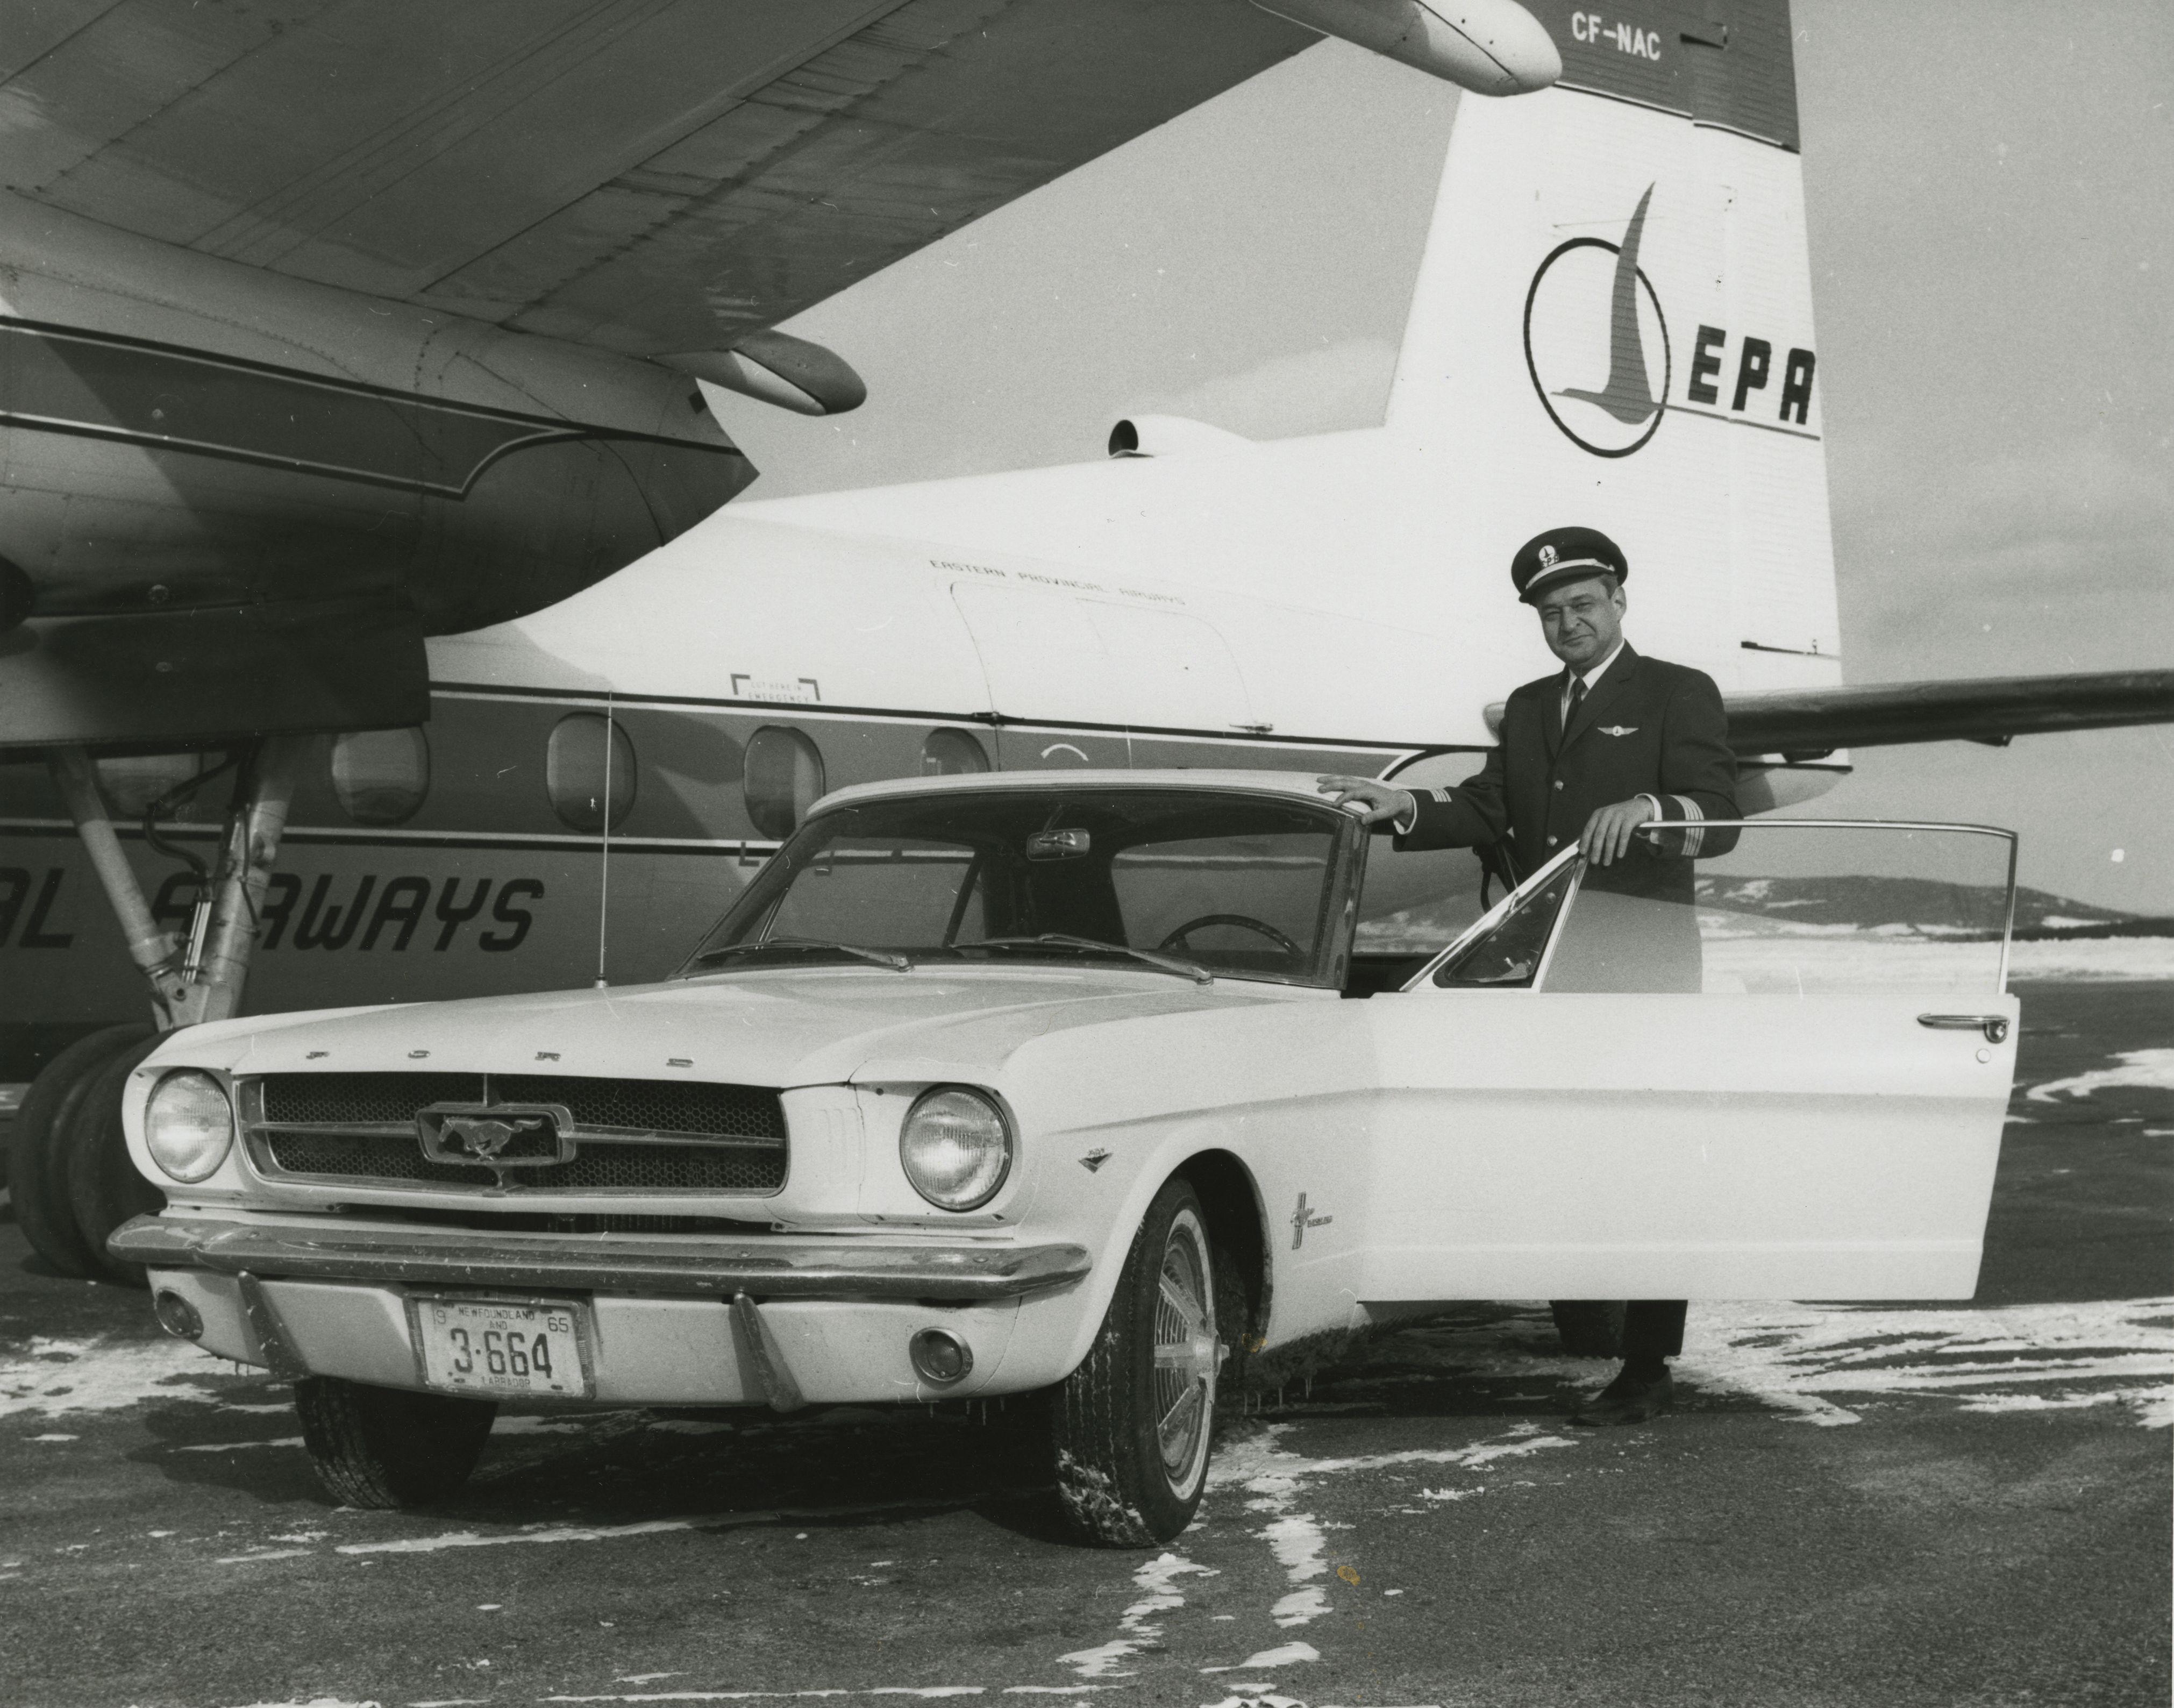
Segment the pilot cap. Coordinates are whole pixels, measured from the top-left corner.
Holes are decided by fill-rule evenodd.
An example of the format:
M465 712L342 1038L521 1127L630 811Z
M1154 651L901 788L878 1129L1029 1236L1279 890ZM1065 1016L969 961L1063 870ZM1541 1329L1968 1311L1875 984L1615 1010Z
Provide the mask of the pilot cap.
M1628 563L1619 546L1598 530L1579 527L1564 527L1544 532L1526 543L1513 557L1511 573L1520 601L1533 604L1543 592L1561 582L1605 574L1614 576L1619 584L1628 579Z

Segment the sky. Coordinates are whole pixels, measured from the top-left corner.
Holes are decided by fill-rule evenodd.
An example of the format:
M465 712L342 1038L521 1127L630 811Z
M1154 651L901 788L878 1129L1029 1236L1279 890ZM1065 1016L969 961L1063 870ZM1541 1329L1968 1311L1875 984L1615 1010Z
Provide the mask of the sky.
M1793 7L1805 182L1847 679L1854 682L2174 667L2174 51L2163 3L2056 7L2007 0L1797 0ZM846 355L868 381L871 401L849 417L809 421L719 392L717 413L762 470L754 498L1095 459L1114 419L1138 411L1187 414L1262 439L1379 424L1457 94L1427 76L1332 41L995 214L786 323ZM1813 811L2003 823L2023 831L2022 881L2099 905L2174 915L2174 727L2023 738L2004 751L1963 743L1858 750L1856 773Z

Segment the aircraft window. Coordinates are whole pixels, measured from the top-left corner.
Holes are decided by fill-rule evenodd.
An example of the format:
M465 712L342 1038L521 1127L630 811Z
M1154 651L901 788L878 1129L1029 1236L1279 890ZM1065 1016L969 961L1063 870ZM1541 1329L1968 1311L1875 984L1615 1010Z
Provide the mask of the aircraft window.
M987 773L991 767L985 749L972 733L955 728L938 728L932 732L922 744L922 769L924 775L953 775Z
M813 803L825 792L824 761L814 741L800 730L783 726L767 726L756 730L747 743L744 764L744 795L749 816L760 835L781 840L792 833Z
M546 786L552 805L562 822L578 832L598 832L606 828L605 802L608 776L609 829L619 830L635 803L637 781L637 759L623 724L594 713L571 713L560 721L549 737L546 760Z
M429 791L431 773L430 748L420 727L343 733L333 741L330 758L331 781L340 807L354 823L369 825L394 825L406 821L419 810Z

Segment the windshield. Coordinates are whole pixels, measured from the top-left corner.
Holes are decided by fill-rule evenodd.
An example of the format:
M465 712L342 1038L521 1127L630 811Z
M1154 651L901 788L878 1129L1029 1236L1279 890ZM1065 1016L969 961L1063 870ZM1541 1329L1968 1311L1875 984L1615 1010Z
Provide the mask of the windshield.
M1335 880L1350 840L1343 816L1309 803L1219 791L1146 788L1020 789L883 798L821 813L793 835L690 958L682 976L814 961L1029 960L1117 963L1191 976L1199 973L1301 983L1330 982Z

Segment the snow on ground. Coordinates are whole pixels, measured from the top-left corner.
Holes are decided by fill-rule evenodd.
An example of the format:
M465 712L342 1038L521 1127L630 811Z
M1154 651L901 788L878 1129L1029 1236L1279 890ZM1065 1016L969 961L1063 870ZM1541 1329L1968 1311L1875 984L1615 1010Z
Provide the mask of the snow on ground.
M2029 1100L2050 1102L2064 1095L2079 1100L2097 1091L2115 1087L2139 1087L2174 1091L2174 1048L2151 1048L2140 1051L2120 1052L2114 1057L2117 1065L2031 1086L2027 1095Z
M0 1357L0 1417L30 1412L51 1416L78 1412L116 1410L158 1399L212 1403L220 1397L208 1381L259 1374L214 1358L192 1344L170 1338L143 1342L108 1338L69 1340L37 1337L21 1353Z
M1506 1435L1459 1447L1415 1450L1344 1457L1310 1457L1289 1451L1280 1441L1294 1425L1273 1424L1237 1434L1222 1442L1209 1473L1209 1489L1236 1491L1249 1496L1244 1506L1267 1521L1255 1534L1266 1542L1292 1588L1269 1609L1275 1624L1286 1629L1310 1623L1330 1612L1327 1587L1312 1581L1328 1576L1327 1542L1321 1522L1311 1513L1296 1510L1309 1484L1323 1477L1418 1464L1436 1464L1475 1470L1498 1459L1576 1445L1571 1438L1543 1433L1537 1424L1515 1425Z
M1891 1308L1777 1304L1694 1305L1679 1371L1697 1385L1744 1392L1812 1424L1854 1424L1862 1416L1835 1397L1923 1397L1950 1399L1966 1412L2009 1412L2109 1404L2132 1408L2139 1422L2155 1427L2174 1425L2174 1298L1982 1308Z
M1844 928L1827 936L1767 935L1709 938L1703 946L1708 992L1785 992L1795 987L1813 994L1889 990L1904 993L1991 990L1998 968L1998 944L1987 942L1950 942L1915 935L1886 936ZM2174 937L2016 942L2009 946L2009 977L2012 981L2174 981Z
M2099 1407L2115 1408L2141 1426L2174 1425L2174 1296L2138 1300L2009 1305L1896 1307L1782 1303L1692 1303L1684 1354L1674 1365L1691 1406L1698 1395L1744 1395L1772 1408L1786 1419L1831 1426L1862 1423L1863 1401L1930 1400L1980 1413ZM1533 1349L1553 1346L1554 1332L1546 1305L1537 1303L1481 1329L1417 1328L1382 1343L1398 1364L1446 1366L1502 1379L1587 1386L1605 1368ZM1307 1462L1308 1469L1343 1469L1425 1459L1477 1467L1502 1452L1573 1443L1528 1428L1526 1435L1443 1454L1382 1456L1366 1460ZM1244 1451L1219 1455L1211 1485L1247 1475ZM1461 1498L1453 1489L1425 1490L1427 1500Z
M1142 1597L1120 1616L1120 1636L1100 1646L1057 1656L1057 1663L1071 1666L1080 1678L1124 1678L1133 1674L1122 1663L1142 1651L1161 1646L1162 1617L1185 1606L1185 1597L1176 1587L1177 1581L1187 1575L1219 1576L1216 1570L1201 1565L1175 1553L1166 1551L1136 1569L1133 1582Z
M2010 946L2009 979L2013 980L2084 980L2174 981L2174 937L2096 939L2069 942L2047 940L2018 942Z

